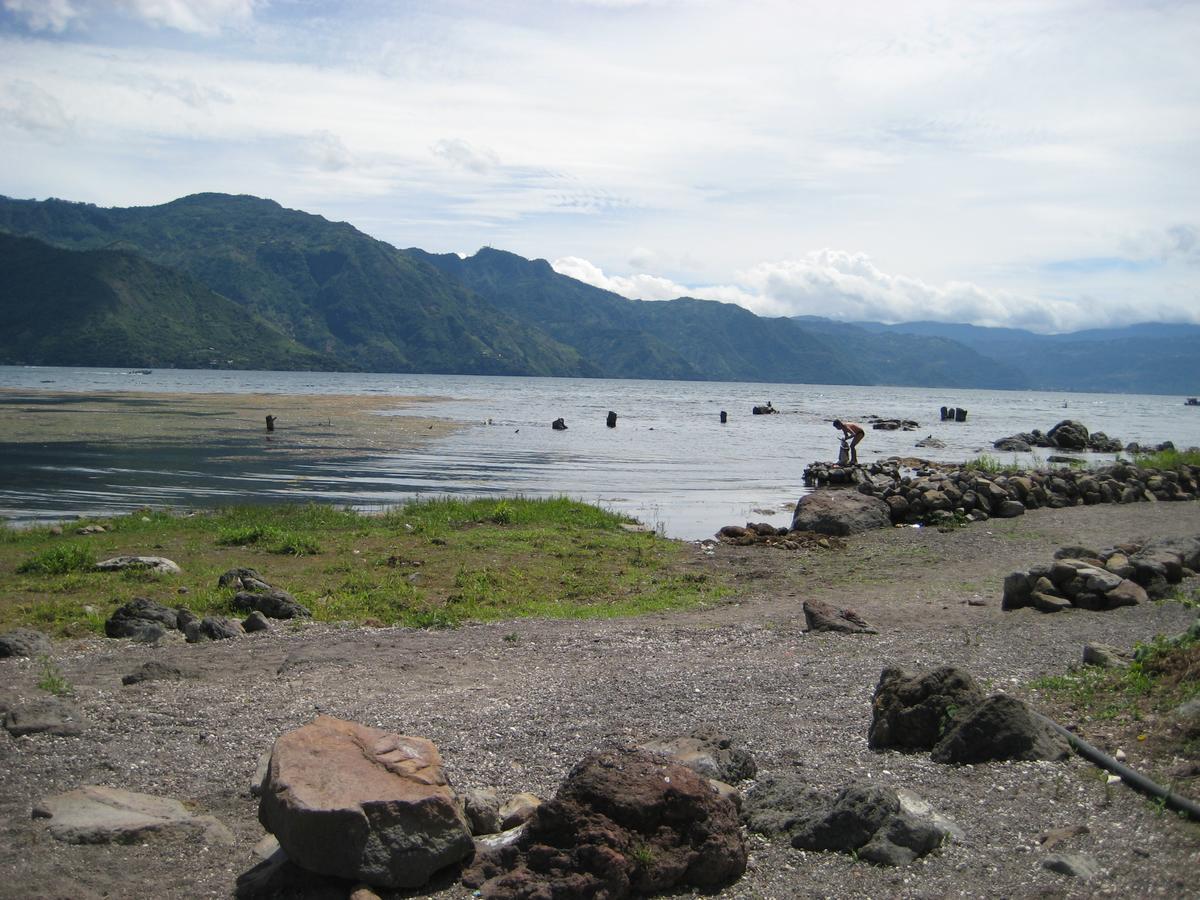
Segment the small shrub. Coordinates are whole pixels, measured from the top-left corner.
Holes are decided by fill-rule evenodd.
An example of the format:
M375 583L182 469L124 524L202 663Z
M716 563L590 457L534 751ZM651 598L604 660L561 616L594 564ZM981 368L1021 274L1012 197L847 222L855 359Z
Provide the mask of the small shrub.
M16 571L22 573L55 574L64 574L91 570L96 562L92 552L81 544L75 543L55 546L32 557L20 565Z

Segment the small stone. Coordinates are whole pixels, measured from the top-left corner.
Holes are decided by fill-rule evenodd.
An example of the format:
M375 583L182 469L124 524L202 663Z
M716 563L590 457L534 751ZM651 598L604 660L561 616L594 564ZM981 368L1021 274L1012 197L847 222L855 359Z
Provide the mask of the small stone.
M53 648L52 643L48 636L39 631L25 628L17 628L0 636L0 658L15 657L32 657L44 654L49 654Z
M1087 880L1096 876L1100 870L1099 864L1094 858L1087 854L1063 853L1049 854L1042 862L1042 867L1050 871L1068 876Z

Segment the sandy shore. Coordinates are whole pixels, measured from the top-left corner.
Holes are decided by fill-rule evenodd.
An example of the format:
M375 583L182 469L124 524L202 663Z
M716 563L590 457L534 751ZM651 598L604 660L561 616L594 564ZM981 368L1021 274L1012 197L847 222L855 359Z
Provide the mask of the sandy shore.
M8 443L39 444L59 442L90 443L102 446L153 444L170 446L198 444L264 446L274 451L337 454L380 451L412 446L453 429L455 424L445 419L394 414L440 398L354 395L214 394L136 392L100 392L78 393L0 389L0 432ZM267 434L265 416L276 416L275 431Z

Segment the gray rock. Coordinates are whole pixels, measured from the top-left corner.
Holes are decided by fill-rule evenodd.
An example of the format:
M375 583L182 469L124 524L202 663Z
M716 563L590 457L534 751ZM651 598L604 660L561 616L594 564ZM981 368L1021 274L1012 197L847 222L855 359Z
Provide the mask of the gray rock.
M82 733L85 723L82 715L75 706L57 699L44 699L11 708L4 714L3 726L14 737L31 734L44 733L62 736L76 736Z
M246 633L250 633L269 630L271 627L270 622L262 612L256 610L244 619L241 624Z
M1170 715L1172 720L1181 730L1186 738L1200 737L1200 697L1195 697L1172 710Z
M1139 585L1128 579L1122 579L1118 585L1105 593L1106 608L1111 609L1123 606L1136 605L1150 601L1147 592Z
M897 668L888 668L883 671L875 689L872 702L873 717L868 736L868 744L872 749L927 750L933 748L956 718L983 701L984 696L968 672L952 667L943 667L928 673L913 675Z
M197 621L189 622L185 632L186 639L190 643L228 639L245 634L240 622L222 616L209 616Z
M1014 572L1005 577L1003 584L1003 592L1001 609L1006 611L1026 607L1032 605L1032 586L1025 572Z
M804 600L803 607L808 631L825 632L878 634L852 609L837 609L824 602L816 600Z
M233 599L233 604L236 609L246 612L257 611L268 617L278 619L289 619L303 617L311 617L311 612L286 591L276 588L270 588L265 591L239 591Z
M232 588L237 591L263 591L270 590L272 586L254 569L250 568L239 567L228 570L218 578L218 588Z
M1006 760L1064 760L1070 752L1066 741L1047 724L1038 717L1019 699L997 693L955 720L930 754L935 762L951 764L968 764Z
M1041 866L1050 871L1072 877L1088 880L1099 874L1100 868L1098 861L1090 855L1079 853L1054 853L1046 856L1042 861Z
M160 574L173 575L181 574L182 570L176 563L167 558L155 556L118 556L95 564L94 568L99 571L147 570Z
M1122 668L1128 666L1131 659L1129 655L1111 646L1099 643L1086 643L1083 648L1082 661L1085 665L1091 665L1106 668Z
M86 786L81 788L41 800L33 809L33 818L48 818L50 835L67 843L87 844L110 843L132 843L160 833L198 834L208 843L232 845L234 841L232 832L211 816L194 816L177 800L130 792L105 786Z
M888 505L879 499L853 490L819 489L799 499L797 503L791 527L792 531L805 531L842 536L890 526L891 520Z
M25 628L17 628L0 636L0 658L17 657L32 657L44 654L49 654L53 648L50 638L42 632Z
M519 792L511 797L501 805L499 812L502 830L510 830L529 821L542 803L541 797L529 792Z
M689 734L664 738L644 744L641 748L650 752L664 754L706 777L732 785L740 781L753 778L757 772L757 765L752 755L747 751L733 746L733 740L711 726L703 726L692 730Z
M1003 500L993 511L992 515L998 518L1011 518L1024 515L1026 509L1025 505L1018 500Z
M867 843L883 825L899 811L899 801L894 792L874 785L866 784L854 784L841 789L830 802L795 827L792 833L792 846L798 849L856 851Z
M196 677L194 673L184 670L179 667L156 660L152 660L142 664L137 670L122 677L122 685L132 685L147 681L166 680L177 680Z
M499 812L501 804L499 794L493 789L488 788L480 789L470 789L459 795L462 802L463 810L470 825L472 836L497 834L502 831L502 820Z
M176 611L148 598L136 598L117 609L105 623L105 634L111 638L130 638L139 642L152 643L164 637L167 630L175 630L178 620Z
M1072 604L1070 600L1047 593L1039 592L1034 592L1031 596L1031 601L1030 605L1042 612L1051 613L1064 611L1071 608Z
M941 846L946 835L931 822L899 811L884 823L866 844L858 849L858 857L880 865L903 866Z
M772 836L791 833L793 829L824 805L826 799L802 776L789 772L764 774L744 797L741 812L741 817L748 830Z

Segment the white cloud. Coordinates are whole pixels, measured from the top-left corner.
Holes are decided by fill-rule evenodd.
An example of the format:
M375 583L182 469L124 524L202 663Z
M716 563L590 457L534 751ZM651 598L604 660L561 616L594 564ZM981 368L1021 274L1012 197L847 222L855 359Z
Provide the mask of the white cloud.
M185 32L204 34L215 34L225 27L249 22L252 18L258 0L114 0L115 5L132 16L154 26L163 26Z
M71 0L3 0L3 7L23 21L31 29L37 31L45 30L61 33L80 16L80 12Z
M459 137L453 139L441 139L434 143L431 149L433 155L444 160L456 167L479 174L486 174L501 164L498 155L488 147L476 147Z
M321 130L314 133L302 141L302 150L304 157L322 171L329 172L338 172L351 168L354 164L354 158L341 139L331 131Z
M73 121L56 97L37 85L25 80L16 80L6 85L0 96L0 121L5 121L27 132L45 136L52 140L60 140L63 134L71 129Z
M767 317L810 315L842 321L875 321L887 323L918 321L968 322L985 326L1023 328L1040 332L1059 332L1159 318L1164 321L1200 321L1200 308L1184 299L1161 298L1131 319L1128 303L1083 295L1071 298L1052 298L988 289L963 281L932 285L917 278L884 272L865 254L826 249L796 259L762 262L738 274L736 284L690 287L654 274L608 275L594 263L575 256L555 260L552 267L562 274L636 300L665 300L684 296L735 303ZM1195 233L1175 233L1181 244L1190 247Z

